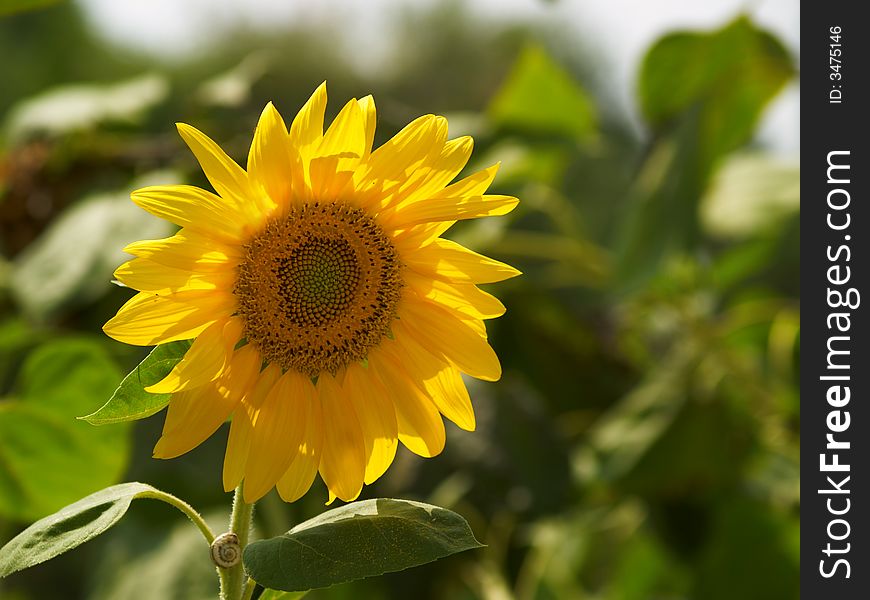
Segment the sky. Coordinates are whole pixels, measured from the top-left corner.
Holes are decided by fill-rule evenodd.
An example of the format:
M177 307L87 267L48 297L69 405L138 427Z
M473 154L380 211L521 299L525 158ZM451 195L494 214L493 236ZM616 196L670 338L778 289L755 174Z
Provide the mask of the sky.
M361 72L376 71L383 60L392 53L390 32L399 11L420 10L431 6L440 0L183 0L79 0L90 23L103 35L112 41L165 59L202 51L212 42L215 32L241 26L256 30L276 30L291 24L309 24L328 23L339 30L349 59ZM609 90L616 99L616 108L639 128L640 122L632 100L634 82L641 58L651 43L666 31L681 28L715 28L743 11L781 38L795 57L799 57L800 0L467 0L465 4L472 14L490 22L528 20L544 23L556 23L601 49L611 75ZM799 157L799 91L797 83L792 83L767 110L758 134L759 142L784 159L795 160Z

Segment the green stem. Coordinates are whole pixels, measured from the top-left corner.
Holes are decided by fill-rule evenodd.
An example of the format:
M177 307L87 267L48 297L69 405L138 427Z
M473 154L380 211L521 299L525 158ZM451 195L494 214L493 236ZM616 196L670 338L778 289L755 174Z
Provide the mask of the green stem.
M138 498L149 498L161 501L171 505L178 509L187 516L200 531L203 535L210 546L214 542L215 536L205 521L199 513L188 504L182 500L168 493L156 490L139 493Z
M243 498L243 482L235 490L232 512L230 522L230 532L237 535L239 546L239 552L243 551L248 541L252 520L253 504L246 503ZM235 566L228 568L218 568L221 584L220 600L242 600L245 592L245 577L244 566L241 560Z
M256 586L256 582L252 579L248 577L241 600L251 600Z

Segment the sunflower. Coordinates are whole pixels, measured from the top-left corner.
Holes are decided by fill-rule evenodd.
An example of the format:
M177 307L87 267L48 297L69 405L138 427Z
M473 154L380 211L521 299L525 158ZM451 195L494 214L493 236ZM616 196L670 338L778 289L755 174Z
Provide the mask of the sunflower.
M416 119L379 148L372 150L377 115L372 97L348 101L324 133L326 86L319 86L288 128L271 102L261 113L244 171L215 142L190 125L178 124L179 133L192 151L216 193L185 185L151 186L132 192L132 200L146 211L182 227L172 238L135 242L124 249L134 257L115 271L116 280L138 291L103 328L116 341L146 346L193 339L184 357L163 380L145 389L171 395L163 431L153 453L156 458L174 458L195 448L231 418L223 472L223 485L228 492L244 480L244 500L252 503L274 487L288 503L303 496L319 472L329 491L329 499L352 500L389 468L400 442L421 457L437 456L446 444L442 414L464 430L475 429L475 416L461 373L490 382L500 378L501 366L489 344L483 320L503 315L503 304L476 286L519 275L518 270L441 237L457 220L509 213L517 203L516 197L484 194L496 174L498 164L451 183L468 161L473 145L470 136L447 140L447 119L430 114Z

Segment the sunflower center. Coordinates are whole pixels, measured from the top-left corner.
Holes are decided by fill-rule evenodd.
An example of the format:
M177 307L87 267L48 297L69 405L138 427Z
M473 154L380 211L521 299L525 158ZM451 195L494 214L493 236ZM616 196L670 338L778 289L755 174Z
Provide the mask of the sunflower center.
M248 340L257 346L267 361L313 376L325 371L333 373L351 362L364 359L388 332L395 315L402 285L401 264L393 244L373 219L360 209L340 204L313 203L292 208L287 216L269 221L260 233L247 244L234 289Z
M331 239L318 236L294 248L290 256L276 259L275 263L279 294L284 301L288 319L299 325L319 326L336 318L350 307L360 280L361 271L353 247L344 239Z

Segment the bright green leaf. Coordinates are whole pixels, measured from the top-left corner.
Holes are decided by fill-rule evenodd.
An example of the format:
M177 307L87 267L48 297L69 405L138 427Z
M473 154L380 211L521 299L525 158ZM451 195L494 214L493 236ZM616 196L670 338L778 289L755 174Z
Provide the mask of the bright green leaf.
M93 425L102 425L136 420L148 417L162 410L169 402L170 394L154 394L146 392L144 388L161 381L183 357L191 345L190 341L183 340L157 346L149 354L137 367L126 376L107 402L95 412L79 418Z
M464 518L448 509L411 501L390 499L374 499L349 504L326 512L295 527L281 536L251 543L244 551L244 562L249 575L263 587L288 591L304 591L414 567L459 552L480 547Z
M122 375L99 341L87 339L61 339L40 347L29 355L21 368L16 398L0 400L0 515L17 520L33 520L55 511L81 497L116 482L126 468L130 448L129 429L125 427L98 429L76 420L76 416L93 408L95 400L110 394Z
M594 104L586 92L573 77L537 46L528 46L521 54L507 80L491 102L488 110L490 116L496 125L529 133L567 136L581 141L590 139L596 131L596 117Z
M0 549L0 577L34 566L75 548L101 534L118 522L126 512L132 500L143 495L157 490L148 485L139 483L126 483L107 488L88 496L33 524Z

